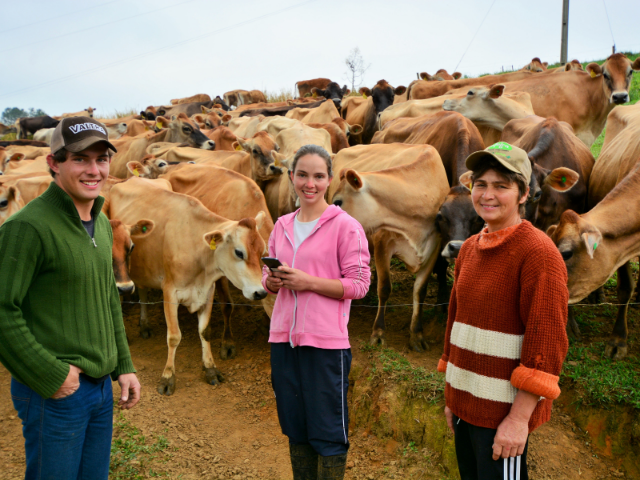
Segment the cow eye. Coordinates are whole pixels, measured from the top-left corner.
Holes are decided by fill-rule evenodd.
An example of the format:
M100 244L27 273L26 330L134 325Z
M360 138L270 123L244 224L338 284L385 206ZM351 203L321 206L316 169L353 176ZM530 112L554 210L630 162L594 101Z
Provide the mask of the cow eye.
M441 213L439 212L438 212L436 217L436 221L439 222L443 220L443 217Z
M606 73L604 73L603 76L606 80L610 80L610 76Z
M165 162L159 162L158 165L159 168L162 168L167 166L167 163Z
M8 206L8 200L4 199L5 200L0 201L0 208L4 209L5 208Z
M561 254L564 260L565 261L569 260L573 255L573 251L569 250L567 251L562 251Z
M470 90L467 95L470 96L474 95L474 92Z
M242 260L244 259L244 255L243 252L237 249L235 249L235 254L238 258Z
M131 254L133 251L135 246L134 242L133 244L132 242L129 250L129 254Z
M259 155L260 153L261 152L257 149L253 149L253 154L255 155Z

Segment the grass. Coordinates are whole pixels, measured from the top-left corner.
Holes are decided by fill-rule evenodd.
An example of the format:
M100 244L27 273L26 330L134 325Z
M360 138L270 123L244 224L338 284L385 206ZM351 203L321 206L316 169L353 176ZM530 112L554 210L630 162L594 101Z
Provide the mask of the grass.
M127 108L129 109L119 110L117 109L109 113L105 113L105 116L100 115L100 118L122 118L127 117L133 115L138 115L142 109L132 108Z
M3 136L0 136L0 141L12 141L17 139L17 134L15 133L9 133Z
M560 384L564 386L573 385L578 393L578 401L583 404L604 407L614 404L632 407L640 411L640 359L630 356L623 360L614 362L604 356L605 342L598 342L587 345L571 344L562 372Z
M295 94L294 90L290 88L285 88L283 87L278 90L274 90L270 91L268 90L264 90L264 94L268 103L279 102L290 100L295 98Z
M385 377L395 383L401 383L406 389L406 393L409 398L420 397L433 404L440 402L444 396L444 390L445 384L444 375L438 372L429 371L422 367L416 367L412 366L405 356L390 348L384 348L363 344L361 350L370 354L370 358L375 361L372 367L372 375L380 375Z
M160 477L169 478L168 473L156 471L149 466L149 462L160 456L169 446L167 439L162 435L155 437L155 442L151 443L152 439L148 439L120 413L114 429L114 435L111 448L110 479L115 480L135 480Z

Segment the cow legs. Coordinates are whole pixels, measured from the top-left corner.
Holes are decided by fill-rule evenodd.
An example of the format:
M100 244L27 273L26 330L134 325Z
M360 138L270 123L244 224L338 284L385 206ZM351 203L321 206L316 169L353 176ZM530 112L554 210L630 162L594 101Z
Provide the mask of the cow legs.
M152 335L152 331L149 326L148 319L148 304L147 306L148 298L148 289L139 288L138 292L140 300L140 318L139 323L140 335L145 339L149 339Z
M577 340L581 340L581 335L579 327L574 317L575 306L574 308L571 304L568 308L568 320L566 328L566 333L569 338L574 338Z
M436 310L445 313L448 311L448 304L450 297L450 291L447 281L448 261L439 254L434 267L434 272L437 276L438 286L438 290L436 303L437 305Z
M593 304L599 304L604 303L606 302L606 298L604 292L604 287L602 286L592 292L588 297L588 301Z
M171 395L175 392L175 354L178 346L181 340L181 333L178 320L178 304L177 299L173 291L163 290L164 302L164 309L167 328L167 333L168 355L167 362L157 389L160 394Z
M385 316L386 304L390 295L392 286L390 276L390 261L392 254L391 248L387 242L380 241L375 244L374 255L377 278L377 290L379 301L378 309L372 332L370 339L370 345L385 345Z
M428 279L440 254L439 248L435 248L426 264L417 272L413 290L413 311L410 329L410 348L417 352L421 352L430 348L423 335L423 327L421 315L422 311L422 306L426 293Z
M233 311L233 306L229 289L228 281L226 277L222 277L216 281L216 288L221 305L224 320L224 324L220 350L220 357L224 360L236 357L236 347L232 335L230 323L230 318Z
M617 295L618 303L622 305L618 309L618 313L612 334L605 349L605 355L615 360L619 360L623 358L627 355L627 340L628 332L627 319L628 303L632 297L635 285L631 270L630 263L627 262L617 270Z
M222 374L216 367L211 350L210 337L210 321L212 308L213 298L215 291L215 287L213 287L210 292L204 305L198 311L198 327L202 348L203 367L207 383L216 385L225 380ZM227 291L228 296L228 284L224 278ZM227 316L225 313L225 325L227 322ZM229 314L232 310L232 306L230 306ZM225 312L225 307L223 304L223 312ZM219 295L224 298L224 294Z

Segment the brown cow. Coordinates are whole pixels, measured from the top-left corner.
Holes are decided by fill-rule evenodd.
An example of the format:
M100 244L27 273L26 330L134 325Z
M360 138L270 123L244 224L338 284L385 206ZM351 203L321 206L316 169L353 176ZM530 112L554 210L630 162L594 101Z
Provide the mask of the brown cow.
M263 92L259 90L252 90L250 91L239 91L238 96L239 94L240 105L256 104L259 103L267 102L266 98Z
M186 103L199 102L209 102L212 100L208 94L195 94L195 95L188 97L181 98L175 99L170 100L171 105L177 105Z
M152 221L142 219L133 225L125 225L119 220L109 220L113 234L112 257L113 263L113 269L117 287L120 294L121 295L134 293L135 286L129 275L128 265L130 256L134 248L134 244L133 239L140 238L150 234L155 226Z
M361 138L362 143L366 144L370 143L373 136L379 128L378 119L378 115L388 107L393 105L394 96L404 93L407 89L403 86L393 88L384 80L380 80L371 90L365 87L359 91L367 96L366 101L362 102L358 105L347 102L343 107L341 115L350 125L361 125L363 128ZM356 135L350 136L350 144L353 145L360 140Z
M310 80L305 80L296 82L295 87L298 92L298 97L303 97L306 95L311 93L312 88L317 88L322 89L326 88L329 83L331 83L331 80L327 78L317 78Z
M246 94L250 93L247 90L234 90L223 93L223 99L226 104L230 107L234 106L239 107L242 103L240 94L242 93Z
M542 62L539 57L534 57L531 62L526 65L519 70L524 71L530 71L540 73L547 71L548 62Z
M432 76L426 72L419 73L419 78L425 81L435 81L454 80L459 80L463 75L459 72L454 72L453 74L449 74L446 69L441 69L436 72L436 74Z
M223 150L227 151L231 151L235 150L234 144L239 138L228 128L224 126L219 126L209 130L203 130L203 132L207 137L215 142L215 149L213 150L219 151Z

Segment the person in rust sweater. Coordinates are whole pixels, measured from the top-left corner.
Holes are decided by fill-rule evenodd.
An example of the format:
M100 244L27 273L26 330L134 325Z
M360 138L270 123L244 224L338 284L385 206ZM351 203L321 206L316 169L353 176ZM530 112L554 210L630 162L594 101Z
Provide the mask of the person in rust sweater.
M526 454L529 433L550 419L552 401L560 395L559 375L568 347L566 328L568 308L567 272L561 255L550 239L521 217L528 197L532 166L525 152L502 141L467 157L466 164L470 171L461 176L461 183L469 186L475 210L486 222L486 227L463 244L456 263L443 355L438 364L438 371L446 372L445 413L449 427L454 432L457 458L462 480L527 479Z

